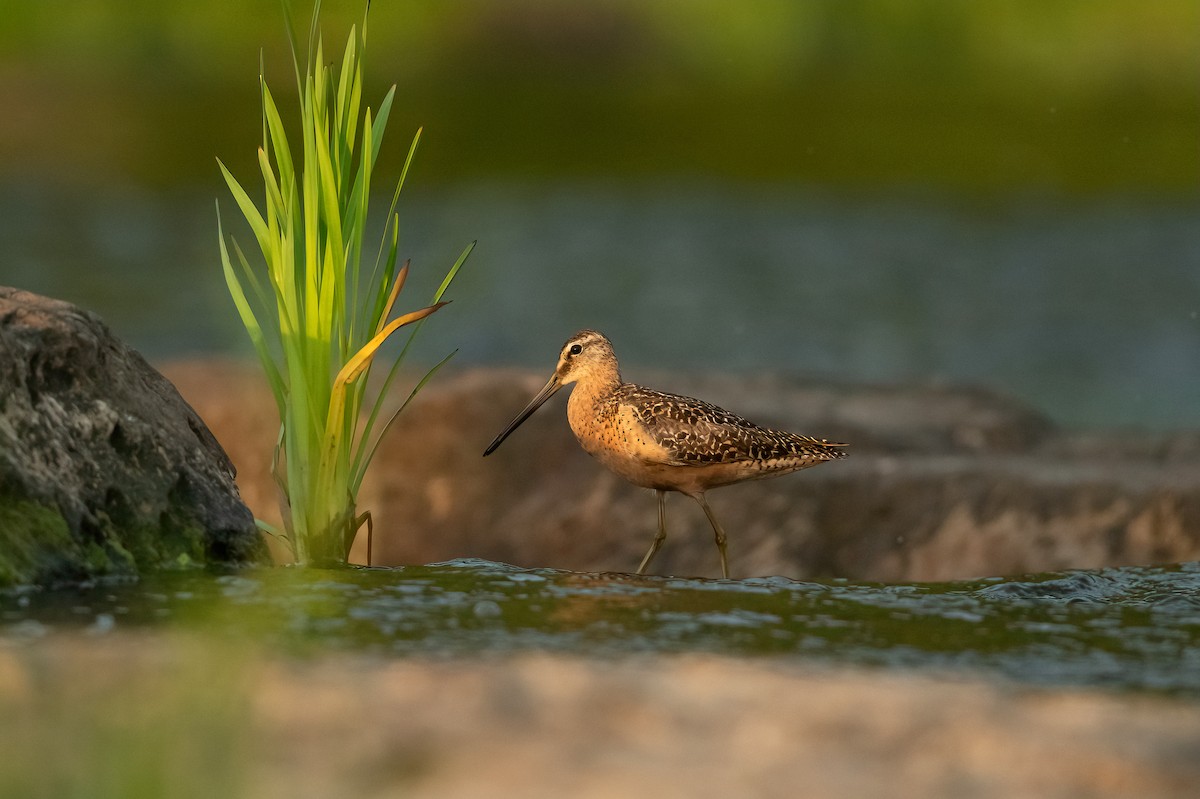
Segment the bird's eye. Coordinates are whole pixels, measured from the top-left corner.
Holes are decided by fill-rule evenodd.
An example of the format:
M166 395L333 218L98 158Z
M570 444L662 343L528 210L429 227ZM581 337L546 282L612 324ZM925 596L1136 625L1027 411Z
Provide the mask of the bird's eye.
M582 346L579 344L575 344L570 347L569 352L570 355L579 355L582 351Z

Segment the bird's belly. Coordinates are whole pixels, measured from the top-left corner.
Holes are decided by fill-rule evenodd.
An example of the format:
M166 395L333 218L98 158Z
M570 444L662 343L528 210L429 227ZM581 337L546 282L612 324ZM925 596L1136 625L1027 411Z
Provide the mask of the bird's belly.
M811 466L816 463L787 463L767 464L751 461L739 461L723 463L689 463L669 462L659 453L651 451L620 450L590 447L581 439L584 449L608 469L629 482L647 488L677 491L691 496L709 489L745 481L773 477Z
M639 486L650 488L672 489L672 469L679 469L643 459L631 453L604 449L591 450L587 446L583 447L606 468L627 481Z
M639 458L623 453L602 450L593 452L589 450L590 454L598 460L608 469L629 482L647 488L676 491L691 495L702 493L709 489L747 480L772 476L777 473L763 471L745 462L717 464L687 464L658 462Z

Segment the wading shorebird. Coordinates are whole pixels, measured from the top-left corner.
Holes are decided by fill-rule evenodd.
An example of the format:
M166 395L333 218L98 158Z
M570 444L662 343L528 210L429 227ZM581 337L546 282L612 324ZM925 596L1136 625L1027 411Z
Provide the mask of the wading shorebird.
M621 380L618 363L608 338L595 330L581 330L564 343L555 372L543 388L483 452L485 458L565 384L576 383L566 407L569 424L583 449L613 472L633 484L657 491L659 530L636 572L642 575L666 538L665 492L675 491L696 499L713 527L723 577L728 578L726 536L705 498L706 490L743 481L789 473L845 456L844 444L764 428L721 408L692 398L652 390Z

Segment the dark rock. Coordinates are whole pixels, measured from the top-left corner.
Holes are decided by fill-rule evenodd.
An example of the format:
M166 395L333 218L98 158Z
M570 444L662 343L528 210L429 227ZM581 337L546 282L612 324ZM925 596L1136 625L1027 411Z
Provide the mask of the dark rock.
M792 475L718 489L708 499L729 535L730 568L734 576L783 575L794 578L833 576L882 581L945 580L1068 569L1200 560L1200 444L1195 433L1153 434L1060 431L1034 410L976 387L815 385L777 376L699 377L635 375L640 383L709 400L763 424L850 443L849 457ZM375 514L374 561L378 564L417 563L476 556L530 567L546 566L584 571L633 571L653 538L657 508L652 492L626 485L582 452L567 426L562 399L556 397L485 460L482 449L543 384L547 375L517 370L473 370L433 382L402 414L368 473L358 506ZM171 367L183 391L202 411L243 472L243 491L259 515L272 518L274 498L269 472L274 410L262 378L240 366L196 363ZM720 573L711 531L698 505L683 496L668 497L668 537L653 566L658 573L713 576ZM226 409L230 385L238 385L236 415Z
M200 418L171 385L136 352L115 338L98 317L64 302L0 286L0 584L70 579L157 567L260 559L265 551L251 515L236 490L233 465Z

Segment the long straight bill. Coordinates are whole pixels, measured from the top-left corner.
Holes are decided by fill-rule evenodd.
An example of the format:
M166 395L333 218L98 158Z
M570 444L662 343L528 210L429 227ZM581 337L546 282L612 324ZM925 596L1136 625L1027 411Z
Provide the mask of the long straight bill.
M483 453L484 457L490 454L499 447L502 442L519 426L525 421L543 404L562 387L556 373L530 402L526 407L491 443Z

